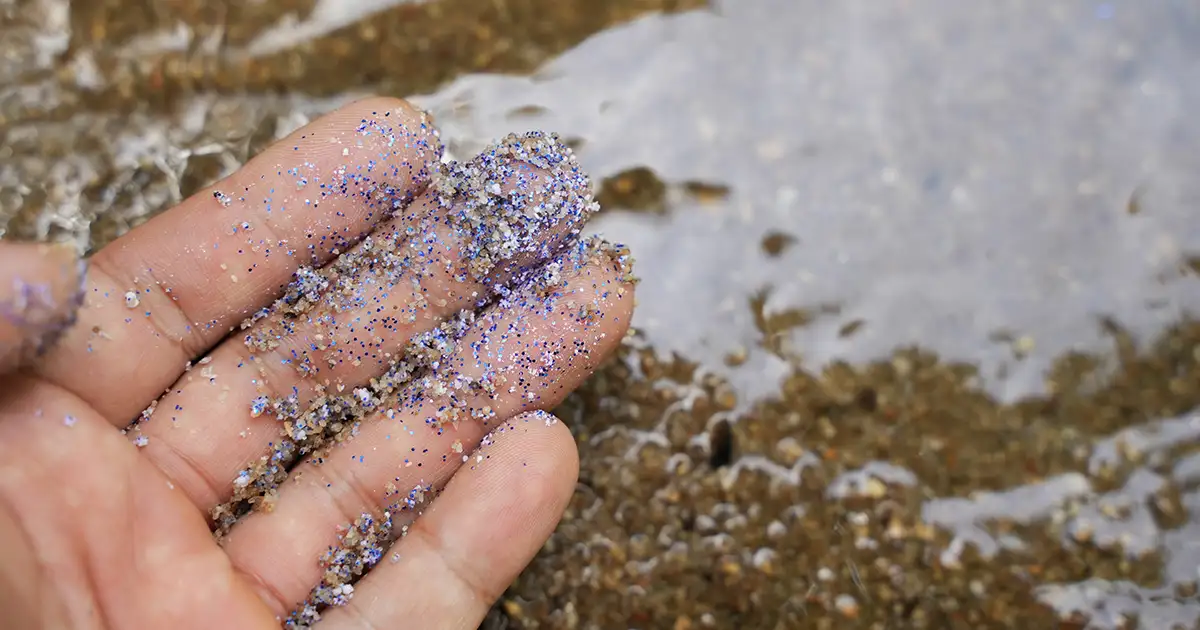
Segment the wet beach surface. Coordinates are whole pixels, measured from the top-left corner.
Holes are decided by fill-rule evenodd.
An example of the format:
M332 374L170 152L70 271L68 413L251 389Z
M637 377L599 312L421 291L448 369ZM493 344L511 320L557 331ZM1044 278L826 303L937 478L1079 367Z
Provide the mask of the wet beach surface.
M629 245L639 262L637 333L618 357L557 412L575 429L583 464L579 488L560 529L493 612L491 628L1048 627L1193 627L1200 618L1200 320L1200 34L1200 8L1188 3L1020 3L1001 9L940 0L877 4L773 0L458 1L255 2L1 2L0 227L6 237L64 240L95 248L237 166L262 147L321 113L370 92L406 96L432 111L455 156L466 157L509 131L548 129L567 137L601 188L595 230Z

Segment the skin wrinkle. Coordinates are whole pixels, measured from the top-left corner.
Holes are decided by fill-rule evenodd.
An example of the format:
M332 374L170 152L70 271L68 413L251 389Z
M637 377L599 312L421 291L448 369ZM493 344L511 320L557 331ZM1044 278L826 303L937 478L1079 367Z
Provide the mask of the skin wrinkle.
M4 602L8 594L22 592L16 585L18 580L21 585L35 584L35 598L38 604L35 608L35 614L42 619L48 618L61 620L68 615L61 606L57 607L58 613L53 615L47 615L46 610L54 601L51 595L53 581L49 580L50 570L36 553L31 555L32 566L22 566L22 574L14 580L9 575L8 571L0 569L0 584L6 585L0 592L0 602ZM12 526L4 530L14 530L23 549L36 549L29 528L21 518L21 511L17 510L5 493L0 491L0 518L4 519L4 523ZM24 607L15 602L4 607L8 610L23 611Z
M161 320L161 316L153 315L163 310L156 306L150 311L152 315L140 319L147 320L157 339L166 340L175 350L180 362L188 360L191 356L186 340L169 334L168 330ZM90 262L90 283L94 286L102 284L101 280L106 280L110 286L115 288L122 286L119 282L120 275L115 275L106 269L103 257L93 257ZM173 313L176 320L182 320L186 327L187 317L180 305L173 300L161 300L156 298L155 303L161 303L169 311ZM75 397L84 398L86 392L79 390L70 380L59 380L55 381L59 386L69 390ZM110 423L131 426L139 422L136 415L133 419L109 418ZM158 295L155 290L148 295ZM125 286L138 286L131 283Z
M90 593L101 593L106 587L104 577L104 567L110 564L109 559L98 557L99 552L111 553L112 546L117 545L122 547L128 563L136 569L138 562L132 545L128 544L127 539L109 540L105 532L84 525L81 531L69 531L70 544L79 548L76 555L82 559L82 572ZM124 496L116 502L105 502L104 511L109 514L120 514L124 519L117 530L128 533L137 539L136 520L131 518L136 514L132 493L125 484L119 484L123 489ZM104 597L96 597L91 600L94 605L93 613L102 628L119 628L115 611L109 609ZM127 484L133 480L128 471L124 471ZM124 509L114 509L114 503L120 503ZM93 540L97 535L106 539L100 541Z
M325 482L324 489L329 490L324 493L328 500L342 516L343 522L353 522L362 512L361 508L356 507L346 502L346 494L333 489L349 488L350 497L361 505L373 505L377 502L365 484L352 473L343 474L335 467L322 466L321 473ZM372 515L377 518L381 516L382 512Z
M84 559L81 572L84 579L85 592L94 594L103 592L105 587L102 575L104 562L95 557L94 553L89 553L89 549L106 549L108 545L102 544L98 547L92 544L80 544L88 539L89 535L85 530L80 536L71 531L66 540L60 542L68 546L78 549L75 555ZM86 607L89 619L98 623L100 629L116 628L115 618L102 597L89 597Z
M67 627L96 627L91 625L81 626L83 616L93 620L98 612L103 629L111 626L111 617L98 596L97 583L82 543L87 538L63 532L60 526L50 527L27 522L22 517L32 516L41 517L40 502L27 509L18 508L13 497L20 497L20 489L27 487L60 487L53 481L46 483L55 471L71 463L62 456L57 457L43 452L43 445L38 441L25 447L35 455L30 461L31 465L21 465L22 458L15 456L7 447L17 445L9 436L0 436L0 467L6 471L0 478L0 503L15 516L16 526L31 550L47 548L59 553L51 560L44 554L34 552L31 563L46 576L48 588L45 592L57 591L62 618L68 619ZM32 379L19 373L4 375L17 387L0 389L0 408L17 413L0 415L0 429L10 429L24 421L20 414L47 407L79 408L85 404L72 393L54 384ZM65 558L84 558L84 562L67 564ZM87 594L86 599L77 596L81 590ZM65 487L59 492L70 492L73 488Z
M166 340L177 349L180 363L189 360L203 351L194 336L172 334L170 330L185 330L194 321L186 311L184 306L175 300L169 298L166 293L153 290L146 292L140 289L168 286L162 283L161 279L155 276L153 270L143 265L139 267L138 278L141 282L134 283L134 278L125 272L110 268L106 257L98 255L91 258L91 268L100 272L103 277L116 290L123 286L139 292L139 300L144 301L133 312L139 315L145 312L151 312L149 316L139 317L151 325L157 338ZM174 321L169 324L163 320L162 310L168 311L167 316ZM143 303L152 295L154 304Z
M184 473L193 479L198 480L208 494L214 498L220 496L221 489L226 484L218 482L207 474L201 465L187 453L181 450L172 442L162 441L172 452L178 461L184 464ZM161 470L171 483L181 487L195 488L195 483L182 478L180 474L171 470Z
M410 537L415 538L417 544L423 543L427 551L436 558L438 562L460 587L478 604L489 605L503 593L504 589L489 589L485 582L472 577L479 574L469 567L457 562L450 562L444 550L447 544L435 533L420 525L409 528L405 541Z
M356 599L351 598L343 608L349 615L353 623L361 630L384 630L372 621L370 615L366 614L359 606Z
M258 573L233 564L234 575L238 576L254 590L266 606L278 616L283 612L292 607L296 603L286 601L281 592L273 585L263 579Z

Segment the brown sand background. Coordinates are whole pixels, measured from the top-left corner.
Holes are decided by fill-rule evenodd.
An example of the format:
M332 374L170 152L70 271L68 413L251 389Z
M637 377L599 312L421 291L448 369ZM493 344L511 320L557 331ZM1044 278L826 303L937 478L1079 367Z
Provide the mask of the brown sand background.
M1200 4L1176 1L967 3L950 0L819 2L815 0L228 0L0 0L0 235L65 240L95 248L230 170L271 141L335 106L368 92L410 97L433 111L454 153L462 157L508 131L542 128L568 136L601 186L604 210L592 227L633 247L642 277L636 339L559 412L575 429L583 457L580 488L560 529L487 620L491 628L1067 628L1194 627L1200 617L1200 320Z

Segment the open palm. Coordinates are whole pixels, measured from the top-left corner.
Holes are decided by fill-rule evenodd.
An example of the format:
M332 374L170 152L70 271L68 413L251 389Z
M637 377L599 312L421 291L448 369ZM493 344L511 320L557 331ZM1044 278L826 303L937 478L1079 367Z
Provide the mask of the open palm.
M570 433L547 413L613 351L626 331L634 301L623 252L597 240L580 240L579 231L595 206L569 150L547 135L512 136L466 164L442 165L440 141L425 116L399 100L371 99L348 106L289 136L233 175L114 241L80 267L63 248L0 242L0 467L0 626L7 628L273 628L284 624L324 628L473 628L551 533L575 486L578 459Z

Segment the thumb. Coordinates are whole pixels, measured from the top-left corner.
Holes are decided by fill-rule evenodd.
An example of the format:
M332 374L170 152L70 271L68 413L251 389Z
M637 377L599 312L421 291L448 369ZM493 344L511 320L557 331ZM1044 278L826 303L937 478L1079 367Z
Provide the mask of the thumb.
M77 309L82 302L86 262L79 257L75 248L68 244L53 244L0 242L0 373L15 369L44 352L74 323Z

